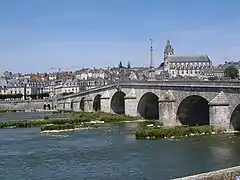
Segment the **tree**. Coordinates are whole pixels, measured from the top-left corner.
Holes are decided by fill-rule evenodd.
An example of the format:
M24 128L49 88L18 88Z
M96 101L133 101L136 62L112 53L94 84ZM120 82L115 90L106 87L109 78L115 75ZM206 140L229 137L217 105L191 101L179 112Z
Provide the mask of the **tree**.
M22 98L23 95L19 93L20 94L0 94L0 99L10 99L8 98L14 99L18 99Z
M49 93L47 92L43 92L45 93L41 93L36 96L40 99L43 99L45 97L49 97Z
M120 61L119 66L119 68L123 68L122 61Z
M238 69L234 66L230 66L226 68L224 72L224 76L232 79L236 79L238 76Z
M127 68L130 69L131 67L130 61L128 61L128 63Z
M37 99L37 94L30 94L29 97L30 95L31 99Z
M62 96L66 96L74 93L72 92L64 92L63 91Z

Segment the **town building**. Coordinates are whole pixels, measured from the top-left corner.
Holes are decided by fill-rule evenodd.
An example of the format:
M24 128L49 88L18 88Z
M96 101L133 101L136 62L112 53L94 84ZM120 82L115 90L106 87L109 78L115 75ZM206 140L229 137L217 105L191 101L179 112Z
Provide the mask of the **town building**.
M17 80L9 80L9 81L4 78L1 78L0 81L0 95L4 95L1 98L2 101L4 97L4 100L7 99L15 98L20 99L24 99L25 91L26 93L24 84L20 83L19 84Z
M217 77L219 79L223 79L225 76L224 71L225 73L225 68L221 67L215 67L214 70L214 77Z
M46 83L45 83L43 91L47 93L49 93L49 97L52 98L55 96L55 87L56 83L54 81L50 81Z
M58 96L66 94L75 93L77 93L86 89L85 84L81 83L83 82L76 81L68 80L65 82L61 82L55 85L54 88L54 96Z

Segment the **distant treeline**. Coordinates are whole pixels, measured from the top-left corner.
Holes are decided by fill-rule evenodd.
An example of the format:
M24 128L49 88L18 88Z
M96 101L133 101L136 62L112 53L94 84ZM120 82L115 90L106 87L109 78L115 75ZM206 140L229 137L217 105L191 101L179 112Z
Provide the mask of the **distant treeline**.
M24 95L20 93L18 94L0 94L0 99L21 99L23 96ZM31 97L33 99L41 99L45 97L49 97L49 93L47 91L46 93L36 94L25 95L27 96L25 97Z

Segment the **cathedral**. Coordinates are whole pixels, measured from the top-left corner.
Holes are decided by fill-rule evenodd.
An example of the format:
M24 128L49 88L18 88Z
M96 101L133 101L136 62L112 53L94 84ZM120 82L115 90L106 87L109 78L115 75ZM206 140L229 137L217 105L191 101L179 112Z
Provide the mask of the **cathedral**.
M203 71L203 70L207 69L212 68L212 63L208 56L207 55L191 56L180 56L174 55L174 50L169 40L167 43L164 50L164 63L163 68L164 66L164 71L168 72L169 76L172 77L182 76L185 77L199 77Z

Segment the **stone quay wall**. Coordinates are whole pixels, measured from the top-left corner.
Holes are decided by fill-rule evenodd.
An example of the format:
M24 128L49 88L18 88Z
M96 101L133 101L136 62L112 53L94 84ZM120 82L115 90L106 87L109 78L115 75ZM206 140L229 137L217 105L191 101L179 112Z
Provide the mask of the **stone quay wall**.
M233 167L225 169L209 172L195 175L181 178L173 179L176 180L239 180L240 178L236 178L239 176L240 176L240 166L235 166L237 167Z
M52 109L53 105L51 101L39 100L22 100L18 101L0 101L0 109L5 110L40 110L44 109L44 105L48 105L49 104L51 109Z

